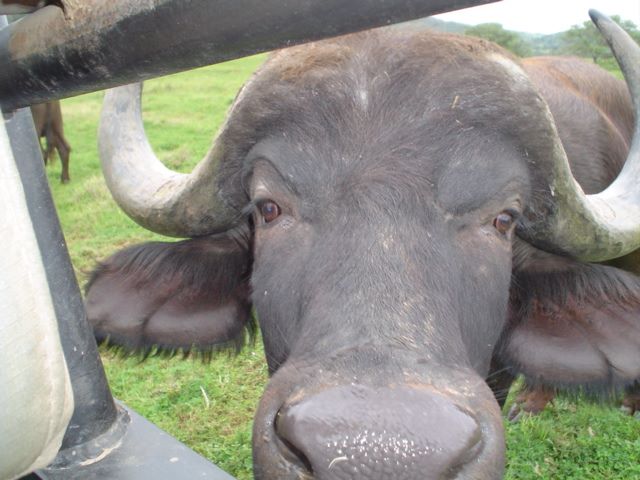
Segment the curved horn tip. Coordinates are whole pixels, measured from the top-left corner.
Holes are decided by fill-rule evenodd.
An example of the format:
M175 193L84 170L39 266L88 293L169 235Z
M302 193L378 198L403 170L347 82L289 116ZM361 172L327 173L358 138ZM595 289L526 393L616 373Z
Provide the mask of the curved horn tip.
M612 44L614 36L620 39L629 35L619 24L610 17L595 9L590 9L589 14L590 18L607 42L615 55L616 55L616 47ZM634 44L636 43L632 40L631 40Z
M596 24L600 21L603 20L607 20L611 21L611 19L607 16L599 11L595 9L590 9L589 8L588 13L592 21Z

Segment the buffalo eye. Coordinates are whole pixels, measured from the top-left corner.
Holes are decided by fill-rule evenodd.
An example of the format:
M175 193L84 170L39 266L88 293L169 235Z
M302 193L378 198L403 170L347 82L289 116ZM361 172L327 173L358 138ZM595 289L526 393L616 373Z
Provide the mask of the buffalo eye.
M260 203L258 207L260 214L262 218L265 223L269 223L273 221L280 216L281 212L280 208L278 204L270 200L267 200Z
M503 235L507 235L510 231L514 224L515 219L513 214L507 211L503 211L495 217L493 221L493 225L499 233Z

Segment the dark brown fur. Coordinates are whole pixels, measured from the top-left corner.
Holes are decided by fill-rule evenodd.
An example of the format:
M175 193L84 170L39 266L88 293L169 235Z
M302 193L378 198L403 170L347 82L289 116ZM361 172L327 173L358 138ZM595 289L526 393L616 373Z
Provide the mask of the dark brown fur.
M523 66L544 97L554 115L560 136L570 159L574 175L587 194L600 192L615 179L625 161L633 133L634 119L630 96L625 84L595 65L576 58L538 57L523 60Z
M69 159L71 148L64 135L63 121L60 102L56 100L48 103L33 105L31 107L32 114L37 134L40 138L45 138L45 147L41 149L45 164L53 160L53 155L56 149L62 163L61 182L65 183L70 180L69 171Z

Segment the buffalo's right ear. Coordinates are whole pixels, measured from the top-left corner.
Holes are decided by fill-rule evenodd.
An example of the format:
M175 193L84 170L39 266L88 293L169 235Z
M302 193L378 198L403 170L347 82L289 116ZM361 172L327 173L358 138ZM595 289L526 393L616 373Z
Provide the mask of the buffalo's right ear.
M251 267L250 250L243 236L231 232L172 243L154 242L138 245L119 251L98 266L93 273L86 288L86 308L89 320L99 341L106 340L129 351L149 352L153 348L172 352L180 349L187 351L194 349L205 352L232 344L239 348L245 338L245 328L252 334L255 328L251 315L249 278Z
M515 275L512 291L512 308L510 321L496 352L502 364L509 367L511 372L524 374L529 385L542 385L570 389L584 389L589 392L610 392L633 383L640 378L640 277L608 266L592 264L574 264L572 268L559 272Z

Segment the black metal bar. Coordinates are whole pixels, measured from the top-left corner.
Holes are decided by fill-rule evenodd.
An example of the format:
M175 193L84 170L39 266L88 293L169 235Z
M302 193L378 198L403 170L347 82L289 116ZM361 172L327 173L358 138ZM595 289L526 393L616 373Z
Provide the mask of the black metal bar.
M0 31L0 105L6 110L56 98L61 98L120 85L309 41L495 1L491 0L170 0L143 1L119 0L88 0L78 1L63 0L65 11L53 6L45 7Z
M58 323L64 353L72 382L75 406L74 412L63 442L63 448L82 444L100 435L112 425L116 418L116 408L103 369L92 330L87 321L82 299L71 263L50 192L46 176L40 147L29 109L22 109L10 115L5 121L16 163L44 267Z

